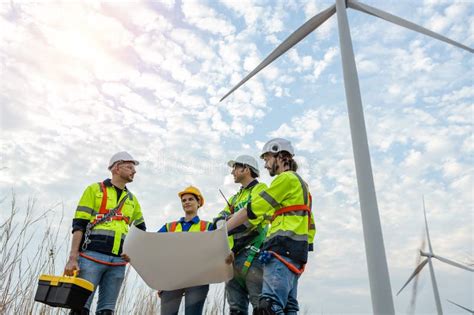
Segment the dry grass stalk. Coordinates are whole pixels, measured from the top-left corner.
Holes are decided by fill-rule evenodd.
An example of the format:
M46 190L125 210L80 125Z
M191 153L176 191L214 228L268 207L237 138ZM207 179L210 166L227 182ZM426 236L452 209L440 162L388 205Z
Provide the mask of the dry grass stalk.
M61 274L65 265L70 241L70 233L61 232L64 216L63 204L57 204L43 211L35 213L37 205L35 199L28 199L26 207L22 212L16 204L17 197L12 193L9 211L1 211L7 213L5 221L0 224L0 314L38 314L42 315L67 314L69 310L50 307L43 304L34 302L38 279L41 274ZM131 272L131 267L127 267L126 274L117 302L116 314L160 314L160 302L155 291L147 287L135 272ZM228 306L223 312L224 300L224 286L220 284L207 298L203 314L210 315L217 315L228 313ZM0 203L0 207L4 208L5 198ZM303 310L302 314L308 314L307 310Z

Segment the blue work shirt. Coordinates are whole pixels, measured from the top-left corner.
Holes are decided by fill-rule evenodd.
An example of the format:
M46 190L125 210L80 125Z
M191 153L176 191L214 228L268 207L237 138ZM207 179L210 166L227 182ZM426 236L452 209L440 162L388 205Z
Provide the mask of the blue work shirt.
M177 222L181 224L183 233L184 232L188 232L192 225L194 224L198 224L200 221L200 220L199 216L195 216L194 218L189 221L185 221L185 218L183 217L180 218ZM167 224L164 224L157 233L168 232L167 228Z

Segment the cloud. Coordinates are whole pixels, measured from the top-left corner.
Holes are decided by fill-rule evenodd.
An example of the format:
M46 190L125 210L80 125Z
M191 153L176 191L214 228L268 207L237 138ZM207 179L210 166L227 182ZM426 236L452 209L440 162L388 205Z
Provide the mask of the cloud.
M52 3L48 4L6 3L0 5L0 127L0 197L10 194L12 188L25 195L34 194L47 201L64 200L65 209L72 209L85 186L109 176L106 165L110 155L119 150L128 150L141 161L135 181L128 186L140 199L150 230L183 215L176 193L188 184L198 185L208 200L200 216L210 219L225 205L216 188L230 195L239 189L230 176L226 161L242 153L258 156L265 141L274 136L288 137L295 146L301 175L309 184L313 197L317 228L316 249L300 282L299 300L309 313L344 313L349 312L370 313L371 309L357 184L342 73L338 55L338 40L335 17L248 82L223 102L218 100L308 17L331 4L327 2L169 2L155 3ZM471 55L428 38L360 13L349 13L378 204L392 283L395 287L409 276L416 253L424 223L421 200L424 194L432 238L437 250L451 258L462 260L472 247L472 226L466 223L472 215L472 75ZM431 2L424 5L404 1L370 4L423 25L429 25L431 17L440 16L442 33L470 44L473 19L468 16L473 6L468 2ZM445 294L467 299L473 294L468 277L436 265L440 287L446 288ZM432 296L420 289L419 311L429 313L432 309ZM407 296L395 300L397 311L410 304ZM261 180L270 183L272 178L263 170Z
M191 1L184 1L182 5L182 10L186 20L188 23L202 30L207 31L214 34L220 34L225 36L230 35L235 32L235 27L229 23L213 9L205 5L198 1Z

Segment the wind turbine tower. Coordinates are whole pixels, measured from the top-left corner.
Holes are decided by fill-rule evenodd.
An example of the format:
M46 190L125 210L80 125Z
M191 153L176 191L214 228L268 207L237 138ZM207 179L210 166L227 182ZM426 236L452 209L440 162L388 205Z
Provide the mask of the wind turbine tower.
M336 0L335 4L311 18L286 39L252 71L224 96L221 101L231 94L252 77L316 29L337 12L338 29L346 99L347 103L355 165L359 196L369 278L373 312L375 314L391 314L395 313L388 269L375 190L366 130L360 90L346 9L351 8L385 20L445 42L473 53L473 49L418 25L378 9L354 0Z

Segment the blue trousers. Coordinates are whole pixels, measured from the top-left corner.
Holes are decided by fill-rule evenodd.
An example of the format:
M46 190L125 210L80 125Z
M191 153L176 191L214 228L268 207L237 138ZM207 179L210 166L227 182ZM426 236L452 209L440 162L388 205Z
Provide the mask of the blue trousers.
M274 257L273 257L264 265L262 293L259 300L268 299L272 301L272 310L277 314L296 315L299 310L297 298L297 290L299 275L297 275L288 269L284 264ZM294 264L298 269L301 265L286 257L284 257L288 262Z
M185 315L200 315L202 314L205 302L209 289L209 285L201 285L203 286L198 286L175 290L169 291L163 291L161 294L161 315L177 315L178 313L181 302L183 295L185 298Z
M94 291L88 299L84 308L90 310L94 295L97 290L99 286L99 295L97 307L97 311L106 310L110 310L114 311L118 295L124 278L125 270L125 266L109 266L95 262L80 256L78 261L80 270L79 277L89 281L94 284ZM114 263L123 262L123 259L119 257L108 255L93 251L86 250L84 254L103 261Z
M241 278L245 282L243 287L236 278L241 277L241 270L248 256L249 250L243 250L235 257L234 268L234 278L227 283L226 284L227 298L229 305L230 311L238 311L240 315L248 315L249 301L254 309L258 307L259 299L262 289L263 267L257 256L256 256L251 265L245 278Z

